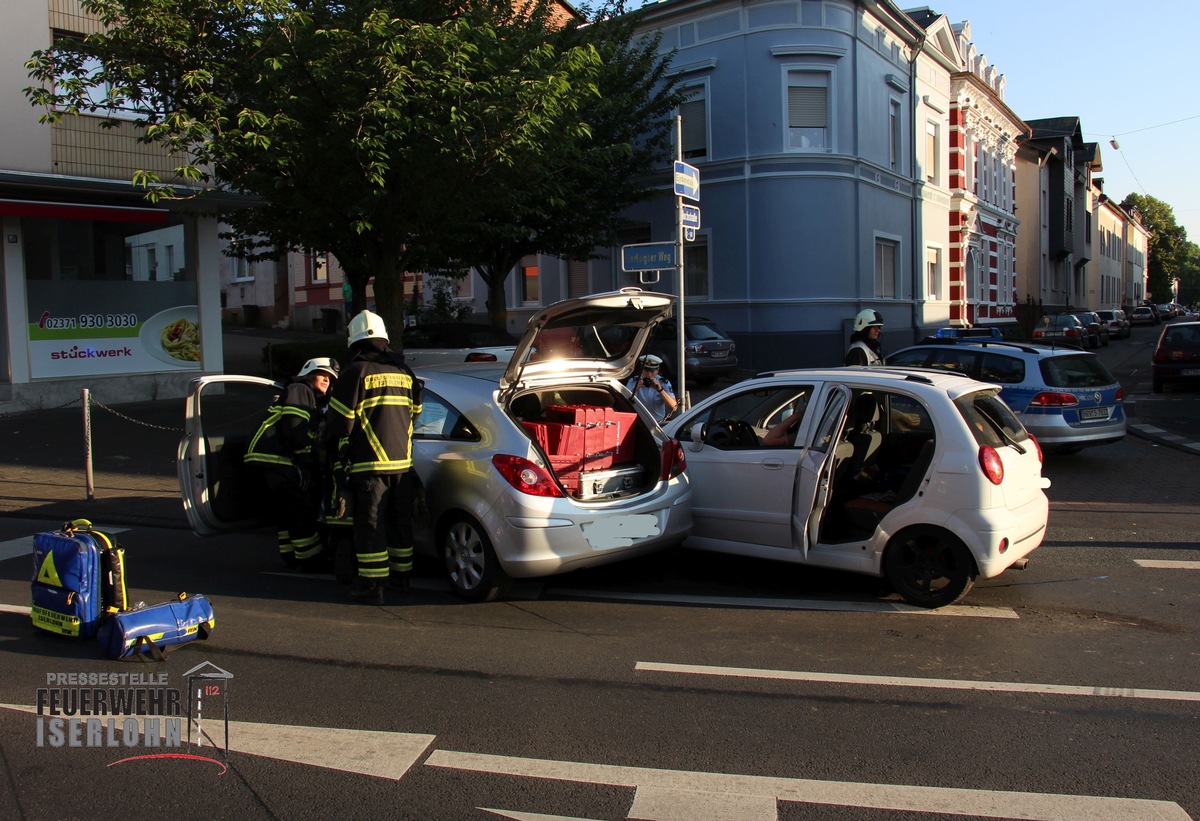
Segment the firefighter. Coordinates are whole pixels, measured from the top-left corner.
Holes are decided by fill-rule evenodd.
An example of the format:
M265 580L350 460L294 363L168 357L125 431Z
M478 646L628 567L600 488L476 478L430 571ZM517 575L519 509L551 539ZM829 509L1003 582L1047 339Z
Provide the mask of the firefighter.
M272 517L276 525L279 551L285 564L305 570L321 569L325 558L319 528L322 485L318 452L325 407L330 386L338 378L339 366L332 358L311 358L287 385L285 394L275 400L248 446L244 458L246 464L258 468L269 499Z
M415 488L411 445L413 424L421 409L421 385L400 355L390 349L387 330L382 318L367 309L354 317L348 326L350 358L331 398L328 435L335 446L352 501L357 578L350 597L367 604L383 604L385 582L406 591L413 558L413 508Z
M883 325L882 315L872 309L864 309L857 314L854 321L854 331L851 337L851 342L844 360L845 365L875 366L883 364L883 357L879 339Z

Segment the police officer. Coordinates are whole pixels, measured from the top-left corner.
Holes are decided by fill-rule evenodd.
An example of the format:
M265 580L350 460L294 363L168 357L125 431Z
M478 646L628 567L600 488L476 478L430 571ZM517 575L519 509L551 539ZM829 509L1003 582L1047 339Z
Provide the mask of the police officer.
M390 579L396 587L407 589L413 554L413 530L412 519L415 484L413 480L411 440L414 420L421 411L421 384L399 355L391 350L386 326L381 317L368 310L355 315L348 326L350 359L331 397L328 435L335 444L353 503L357 582L350 595L355 599L370 604L384 604L383 584Z
M667 415L677 409L678 403L669 380L659 374L663 360L658 355L648 354L641 358L642 371L628 381L627 387L655 417L656 421L662 422Z
M286 565L308 570L318 569L323 565L322 542L319 532L321 481L317 449L327 394L339 371L338 365L332 358L311 358L287 385L285 394L275 400L247 447L243 462L258 469L276 527L280 555Z
M873 309L864 309L857 314L854 321L854 329L844 363L846 365L874 366L883 364L883 357L879 340L883 324L882 316Z

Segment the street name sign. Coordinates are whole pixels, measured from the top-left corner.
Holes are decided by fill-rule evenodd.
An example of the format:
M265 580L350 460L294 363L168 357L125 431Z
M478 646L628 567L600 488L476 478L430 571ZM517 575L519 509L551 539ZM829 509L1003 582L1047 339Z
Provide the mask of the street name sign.
M675 243L647 243L622 246L622 268L623 272L661 270L674 268L676 264Z

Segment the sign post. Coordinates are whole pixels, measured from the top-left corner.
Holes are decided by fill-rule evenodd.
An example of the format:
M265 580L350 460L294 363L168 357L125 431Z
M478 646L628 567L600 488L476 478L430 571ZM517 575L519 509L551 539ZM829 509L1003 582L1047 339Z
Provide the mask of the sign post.
M699 207L683 204L684 197L698 203L700 196L700 181L698 169L682 161L682 130L681 117L677 115L675 132L676 142L676 158L673 168L674 191L676 198L676 262L678 302L677 324L676 381L677 398L681 409L685 410L690 407L686 385L686 351L684 244L685 238L692 240L699 225Z

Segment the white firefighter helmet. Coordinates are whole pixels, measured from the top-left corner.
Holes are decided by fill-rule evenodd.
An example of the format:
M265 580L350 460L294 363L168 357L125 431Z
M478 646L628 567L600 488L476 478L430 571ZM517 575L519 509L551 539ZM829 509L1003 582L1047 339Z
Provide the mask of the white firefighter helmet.
M884 323L882 316L873 309L864 309L857 314L854 321L854 332L859 332L870 327L883 327Z
M364 310L351 320L348 327L348 345L352 346L355 343L367 339L381 339L386 343L389 339L385 323L379 315L369 310Z
M308 360L299 371L298 376L303 377L316 372L324 373L332 379L336 379L339 374L339 365L335 360L329 357L319 357Z

